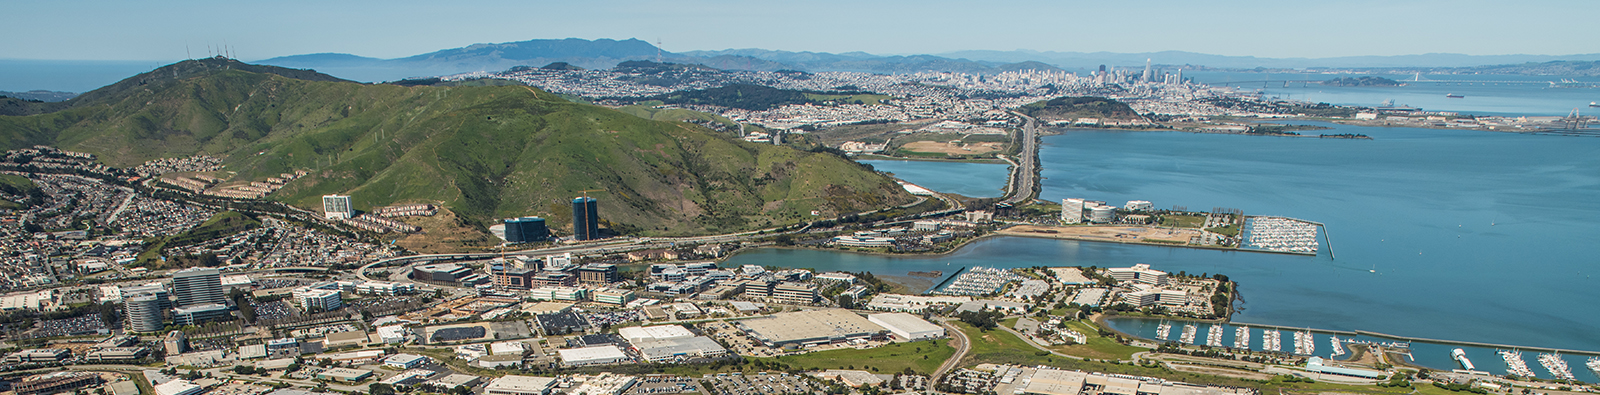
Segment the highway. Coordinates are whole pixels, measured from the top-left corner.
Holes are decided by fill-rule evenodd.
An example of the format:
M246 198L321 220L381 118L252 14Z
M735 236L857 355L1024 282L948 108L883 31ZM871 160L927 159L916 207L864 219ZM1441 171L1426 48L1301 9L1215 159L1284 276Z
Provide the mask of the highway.
M1008 189L1009 196L1002 203L1016 204L1029 201L1036 197L1036 184L1038 169L1037 123L1035 119L1014 111L1013 114L1026 120L1021 132L1022 147L1016 160Z

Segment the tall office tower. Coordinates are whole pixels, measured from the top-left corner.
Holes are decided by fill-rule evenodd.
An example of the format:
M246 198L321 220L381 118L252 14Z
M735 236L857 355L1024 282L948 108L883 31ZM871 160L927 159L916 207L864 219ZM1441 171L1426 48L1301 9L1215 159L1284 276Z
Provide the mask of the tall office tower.
M1152 81L1151 59L1147 58L1147 64L1142 76L1143 82L1148 82Z
M218 269L212 268L192 268L177 272L173 276L173 292L177 308L205 304L224 304L224 296L220 280L220 273Z
M522 243L544 241L548 239L549 233L544 219L537 217L522 217L520 218L509 218L504 220L506 241L513 243Z
M577 240L591 240L598 239L598 226L597 201L589 197L579 197L572 200L573 212L573 218L574 238Z
M1177 83L1182 84L1183 82L1183 69L1179 68L1177 72L1176 77Z
M332 219L347 219L354 216L354 210L349 196L333 194L335 195L323 195L323 201L325 218Z
M153 293L140 293L131 295L123 295L127 331L140 332L153 332L161 330L164 325L162 303L162 299Z
M1083 222L1083 215L1084 199L1063 199L1062 206L1061 222L1064 224L1077 224Z
M1106 65L1102 64L1098 68L1099 74L1103 74L1102 75L1106 73L1107 69Z

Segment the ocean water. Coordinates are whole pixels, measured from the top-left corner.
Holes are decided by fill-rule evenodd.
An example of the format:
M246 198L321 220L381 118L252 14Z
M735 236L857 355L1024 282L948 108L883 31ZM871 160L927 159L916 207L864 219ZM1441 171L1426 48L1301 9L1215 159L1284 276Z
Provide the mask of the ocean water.
M1009 172L1009 165L988 163L968 163L950 162L935 166L922 165L920 161L892 160L864 160L860 161L871 165L877 170L893 173L897 177L920 186L941 192L954 193L970 197L997 197L1002 195Z
M1168 272L1223 273L1239 283L1243 300L1235 322L1342 330L1364 330L1407 336L1600 351L1599 263L1594 250L1600 239L1600 139L1452 130L1336 126L1330 133L1362 133L1375 140L1355 140L1152 132L1074 130L1042 139L1043 200L1079 197L1120 205L1128 200L1150 200L1162 209L1177 205L1205 212L1214 207L1237 208L1249 215L1281 215L1326 223L1331 246L1324 244L1317 257L1024 238L990 238L949 255L934 257L878 256L814 250L758 250L732 257L726 264L757 264L899 274L912 270L944 270L946 277L962 266L1018 267L1039 265L1120 266L1143 262ZM910 165L938 168L943 163L923 162Z
M81 93L96 89L176 61L59 61L0 59L0 91L22 92L32 90L45 90Z
M1514 116L1525 115L1548 116L1564 116L1576 108L1583 114L1600 113L1600 108L1588 108L1590 102L1600 102L1600 88L1552 88L1549 83L1569 79L1589 83L1600 83L1600 77L1499 75L1420 75L1421 81L1413 82L1417 75L1371 74L1377 76L1397 80L1408 85L1395 87L1339 87L1297 82L1284 85L1283 80L1308 80L1323 81L1340 77L1357 77L1363 74L1285 74L1221 72L1186 72L1185 77L1193 77L1196 82L1236 88L1245 91L1260 91L1268 97L1357 106L1377 106L1390 99L1397 105L1409 105L1431 111L1448 111L1466 114ZM1460 98L1447 98L1448 93L1466 97Z

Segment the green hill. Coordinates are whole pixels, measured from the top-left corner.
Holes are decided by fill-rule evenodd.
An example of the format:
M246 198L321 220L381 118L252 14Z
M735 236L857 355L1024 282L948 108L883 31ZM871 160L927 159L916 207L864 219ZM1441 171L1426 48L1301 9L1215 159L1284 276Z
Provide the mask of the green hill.
M1030 116L1045 120L1072 120L1085 117L1124 120L1137 118L1138 116L1126 103L1102 97L1062 97L1054 99L1032 103L1018 109Z
M31 116L0 116L0 150L42 144L97 154L107 164L126 168L151 159L206 154L223 158L235 181L259 180L294 170L310 171L268 198L319 211L321 194L350 193L358 209L366 210L399 202L438 202L479 225L500 217L541 214L559 234L570 221L570 199L584 190L599 190L601 216L621 231L644 235L675 235L716 233L800 222L814 209L826 215L863 211L913 200L891 180L837 156L740 141L691 124L648 120L598 106L578 104L526 86L440 87L357 84L308 71L251 65L225 59L189 60L152 71L69 100L67 109Z

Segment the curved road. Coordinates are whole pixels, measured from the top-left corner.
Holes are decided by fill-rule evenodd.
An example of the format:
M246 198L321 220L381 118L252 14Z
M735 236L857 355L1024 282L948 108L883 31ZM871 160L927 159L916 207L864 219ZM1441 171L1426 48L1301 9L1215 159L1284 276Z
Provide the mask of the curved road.
M947 332L952 334L952 340L957 343L957 352L945 361L930 377L929 384L938 383L943 375L947 373L958 365L970 350L971 342L964 333L954 326L948 323L949 319L945 318L938 320L941 326L945 327Z

